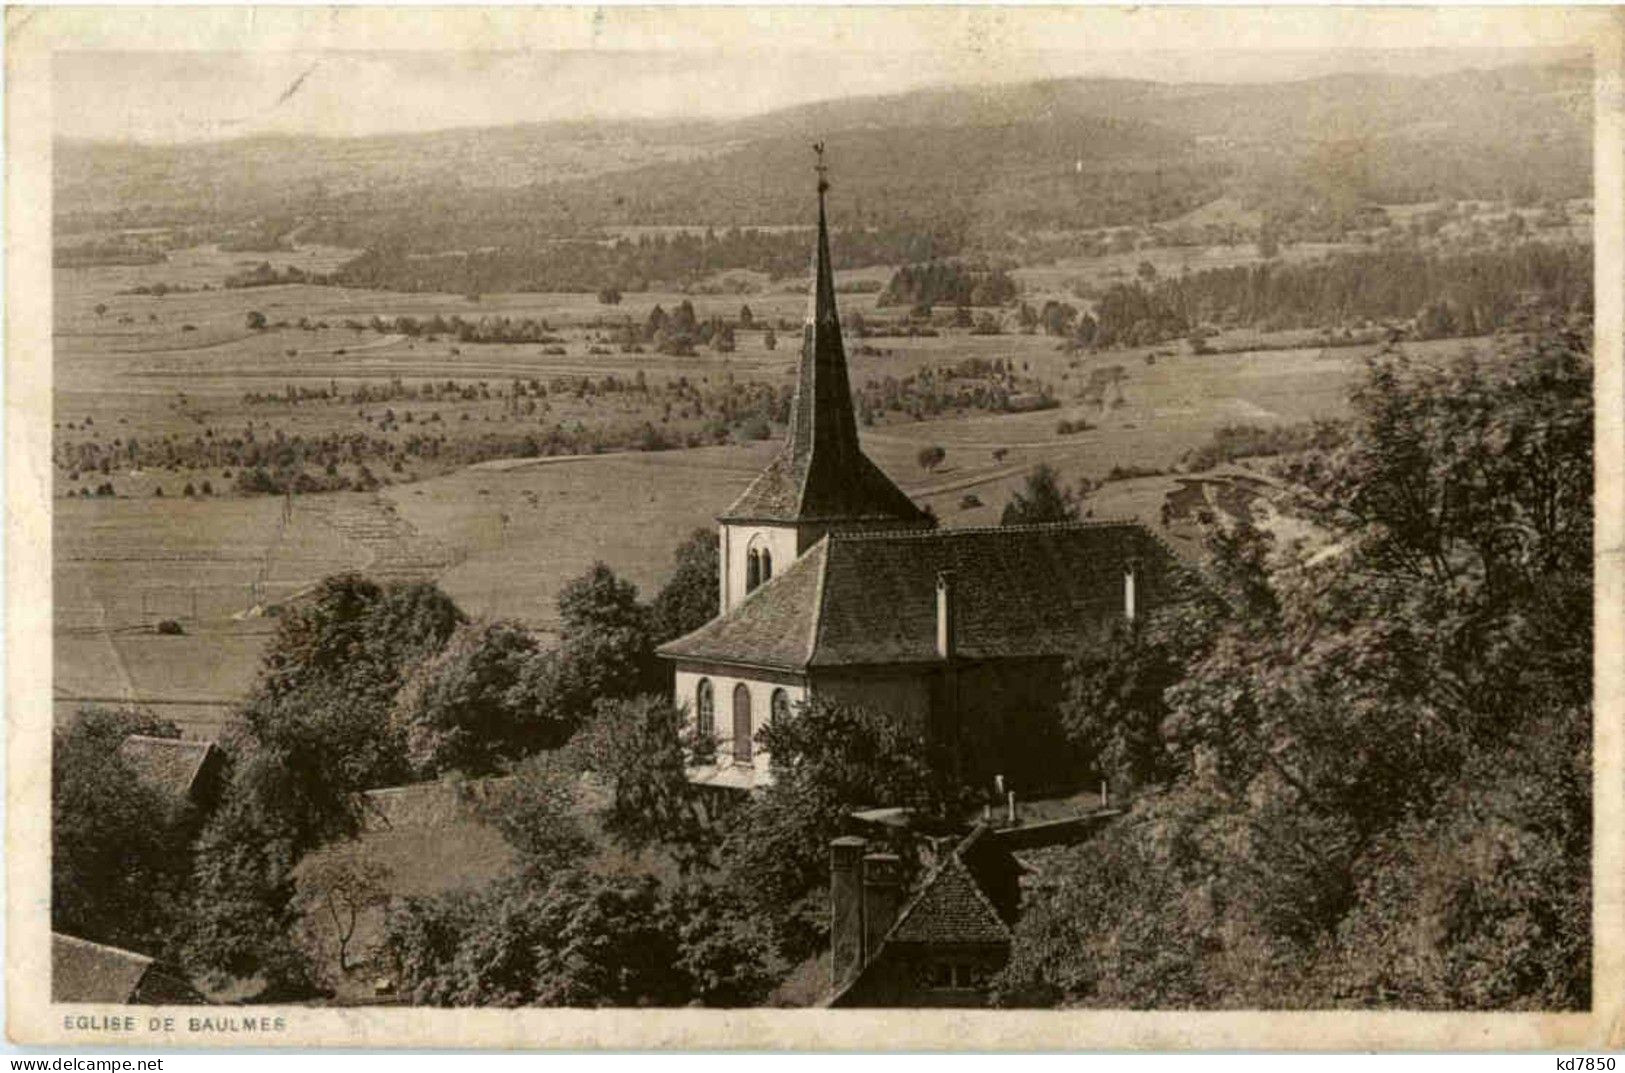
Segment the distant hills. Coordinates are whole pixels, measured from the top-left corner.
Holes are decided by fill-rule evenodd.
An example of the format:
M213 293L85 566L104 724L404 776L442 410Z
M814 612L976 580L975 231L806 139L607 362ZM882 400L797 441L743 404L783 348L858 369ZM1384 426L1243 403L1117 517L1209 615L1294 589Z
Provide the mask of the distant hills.
M1069 79L994 86L954 87L801 106L737 121L558 123L347 139L267 137L171 147L60 141L56 148L56 223L62 233L109 227L172 226L231 227L270 217L344 244L463 250L623 225L777 225L807 222L811 140L828 142L840 225L1034 229L1136 224L1176 216L1224 193L1277 212L1316 211L1322 203L1584 196L1590 189L1591 79L1588 67L1568 64L1457 72L1423 77L1367 74L1253 85L1186 85L1111 79Z

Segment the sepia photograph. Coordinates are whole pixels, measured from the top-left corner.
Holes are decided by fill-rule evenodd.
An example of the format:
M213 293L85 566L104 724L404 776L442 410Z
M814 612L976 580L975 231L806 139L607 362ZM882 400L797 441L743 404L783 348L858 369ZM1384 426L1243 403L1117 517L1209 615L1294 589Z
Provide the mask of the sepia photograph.
M8 981L13 1039L126 1046L451 1045L945 1047L933 1010L970 1016L983 1046L1303 1046L1360 1036L1360 1015L1433 1015L1414 1045L1605 1046L1622 1012L1619 697L1594 675L1617 660L1619 492L1597 436L1618 437L1618 250L1618 16L1605 10L574 8L493 11L249 9L8 10ZM1071 1034L1050 1012L1146 1016L1144 1035ZM1331 1035L1285 1038L1269 1013L1319 1016ZM1519 1015L1469 1036L1456 1014ZM437 1020L471 1010L540 1020ZM1603 584L1598 526L1617 549Z

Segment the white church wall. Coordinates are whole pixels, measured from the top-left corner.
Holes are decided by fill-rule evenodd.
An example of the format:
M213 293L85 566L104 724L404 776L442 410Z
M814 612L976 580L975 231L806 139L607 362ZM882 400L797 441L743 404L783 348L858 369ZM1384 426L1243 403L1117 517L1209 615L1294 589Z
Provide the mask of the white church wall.
M773 693L784 689L792 713L807 697L805 685L789 682L776 682L680 667L675 673L675 699L686 713L686 725L694 728L697 718L697 699L700 681L707 680L711 683L714 700L714 732L718 745L718 760L721 765L734 765L734 697L737 686L745 686L751 698L752 737L770 722ZM759 774L766 775L770 767L767 753L758 740L754 745L751 765Z
M725 524L721 526L720 549L723 562L721 604L724 612L732 609L748 595L747 590L749 550L753 547L766 550L771 556L773 575L781 573L793 563L800 552L796 526L781 526Z

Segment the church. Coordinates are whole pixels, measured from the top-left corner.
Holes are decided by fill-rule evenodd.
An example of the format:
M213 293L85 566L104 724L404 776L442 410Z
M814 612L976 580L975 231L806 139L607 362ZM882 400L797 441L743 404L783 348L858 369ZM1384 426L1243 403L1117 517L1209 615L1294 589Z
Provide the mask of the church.
M820 166L813 280L788 431L781 451L719 519L721 612L713 621L659 649L674 668L674 696L696 730L719 743L715 763L690 770L696 782L747 790L770 779L770 759L757 741L757 731L815 697L862 706L909 722L930 741L946 746L966 778L976 781L1000 776L1029 792L1066 775L1049 769L1061 752L1052 748L1065 659L1166 597L1173 560L1165 545L1139 523L1078 523L974 529L939 528L861 449L837 310L825 206L828 185Z

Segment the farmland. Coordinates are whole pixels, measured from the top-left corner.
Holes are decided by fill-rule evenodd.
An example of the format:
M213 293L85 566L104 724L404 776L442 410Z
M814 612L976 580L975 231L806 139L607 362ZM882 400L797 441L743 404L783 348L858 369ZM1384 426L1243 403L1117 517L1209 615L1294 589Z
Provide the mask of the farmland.
M560 585L601 558L648 593L664 581L676 543L735 497L775 450L792 381L806 282L732 273L733 285L640 293L608 306L592 294L405 294L299 283L227 288L224 281L254 271L327 270L354 252L325 246L246 255L204 246L173 250L164 263L66 268L56 272L56 694L63 713L87 699L145 701L195 734L211 735L250 684L278 605L332 572L361 569L382 578L433 578L471 614L515 619L547 635ZM1222 426L1287 426L1342 414L1349 377L1371 345L1328 347L1325 332L1223 331L1201 355L1182 342L1090 353L1041 333L969 334L939 313L928 331L847 333L852 384L861 404L865 450L948 526L990 525L1036 463L1052 463L1066 483L1102 484L1082 505L1090 516L1158 519L1165 501L1213 494L1173 471ZM1129 272L1131 261L1151 259L1153 271L1253 262L1257 250L1241 246L1111 255L1015 269L1024 301L1072 300ZM732 350L667 353L615 344L659 307L672 312L687 302L697 321L735 324ZM437 318L474 324L545 323L550 342L470 342L420 329ZM884 269L840 273L845 320L897 325L900 313L874 305ZM290 489L244 485L251 470L297 448L313 483ZM1164 532L1177 549L1195 546L1189 512L1176 511ZM1407 344L1414 353L1452 353L1460 342ZM917 460L925 447L943 448L941 463L925 469ZM1039 400L1040 409L999 404L1004 393ZM163 619L179 623L182 634L156 632Z

